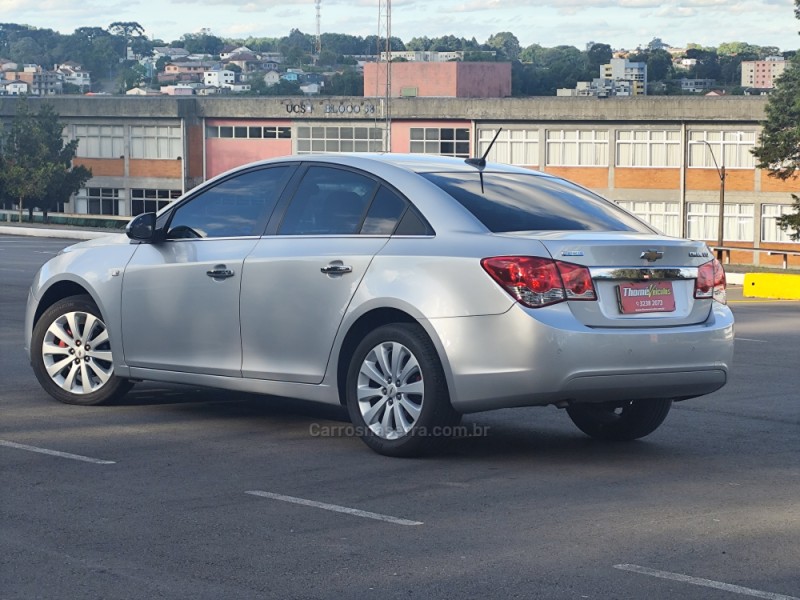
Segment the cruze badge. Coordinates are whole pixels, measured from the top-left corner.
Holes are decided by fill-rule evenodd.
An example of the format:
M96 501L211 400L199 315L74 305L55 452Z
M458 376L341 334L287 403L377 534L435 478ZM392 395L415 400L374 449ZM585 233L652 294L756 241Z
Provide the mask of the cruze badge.
M690 251L688 254L690 258L707 258L710 254L707 252Z
M655 250L646 250L641 253L640 258L645 259L649 262L654 262L659 259L663 258L664 254L663 252Z

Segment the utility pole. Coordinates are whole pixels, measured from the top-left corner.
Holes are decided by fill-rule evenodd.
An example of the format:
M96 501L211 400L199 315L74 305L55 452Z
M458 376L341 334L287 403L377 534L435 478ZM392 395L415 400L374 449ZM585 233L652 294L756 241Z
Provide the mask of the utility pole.
M717 257L721 264L723 260L724 251L722 249L724 243L724 214L725 192L725 184L726 174L724 160L724 145L722 149L721 165L718 164L712 147L707 140L702 141L708 147L720 180L719 201L718 235L717 244Z

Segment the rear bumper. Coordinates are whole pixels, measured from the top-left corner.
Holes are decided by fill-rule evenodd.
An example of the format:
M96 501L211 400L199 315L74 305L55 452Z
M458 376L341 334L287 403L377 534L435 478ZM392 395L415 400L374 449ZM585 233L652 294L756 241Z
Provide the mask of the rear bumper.
M430 320L430 324L438 337L435 341L443 357L454 409L464 413L519 406L542 405L560 402L592 402L657 398L685 399L710 393L724 386L733 355L734 327L732 312L725 306L714 303L706 322L690 326L630 329L589 328L577 321L565 303L533 311L517 305L501 315Z

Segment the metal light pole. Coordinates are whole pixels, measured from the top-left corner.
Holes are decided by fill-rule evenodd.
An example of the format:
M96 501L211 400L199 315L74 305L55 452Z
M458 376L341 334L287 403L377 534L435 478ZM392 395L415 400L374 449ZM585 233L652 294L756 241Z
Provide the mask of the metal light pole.
M717 162L712 147L707 140L702 141L709 149L716 169L720 179L719 208L718 236L717 245L717 258L722 263L724 251L722 249L724 242L724 209L725 187L726 172L724 162L724 145L722 152L722 163L720 167Z

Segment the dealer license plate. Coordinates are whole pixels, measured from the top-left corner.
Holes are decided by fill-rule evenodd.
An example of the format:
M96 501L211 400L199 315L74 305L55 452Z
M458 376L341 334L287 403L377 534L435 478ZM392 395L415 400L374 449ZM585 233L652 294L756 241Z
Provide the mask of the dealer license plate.
M621 313L626 314L663 312L673 312L675 308L675 300L672 282L666 281L648 282L638 282L624 283L617 286L618 301Z

